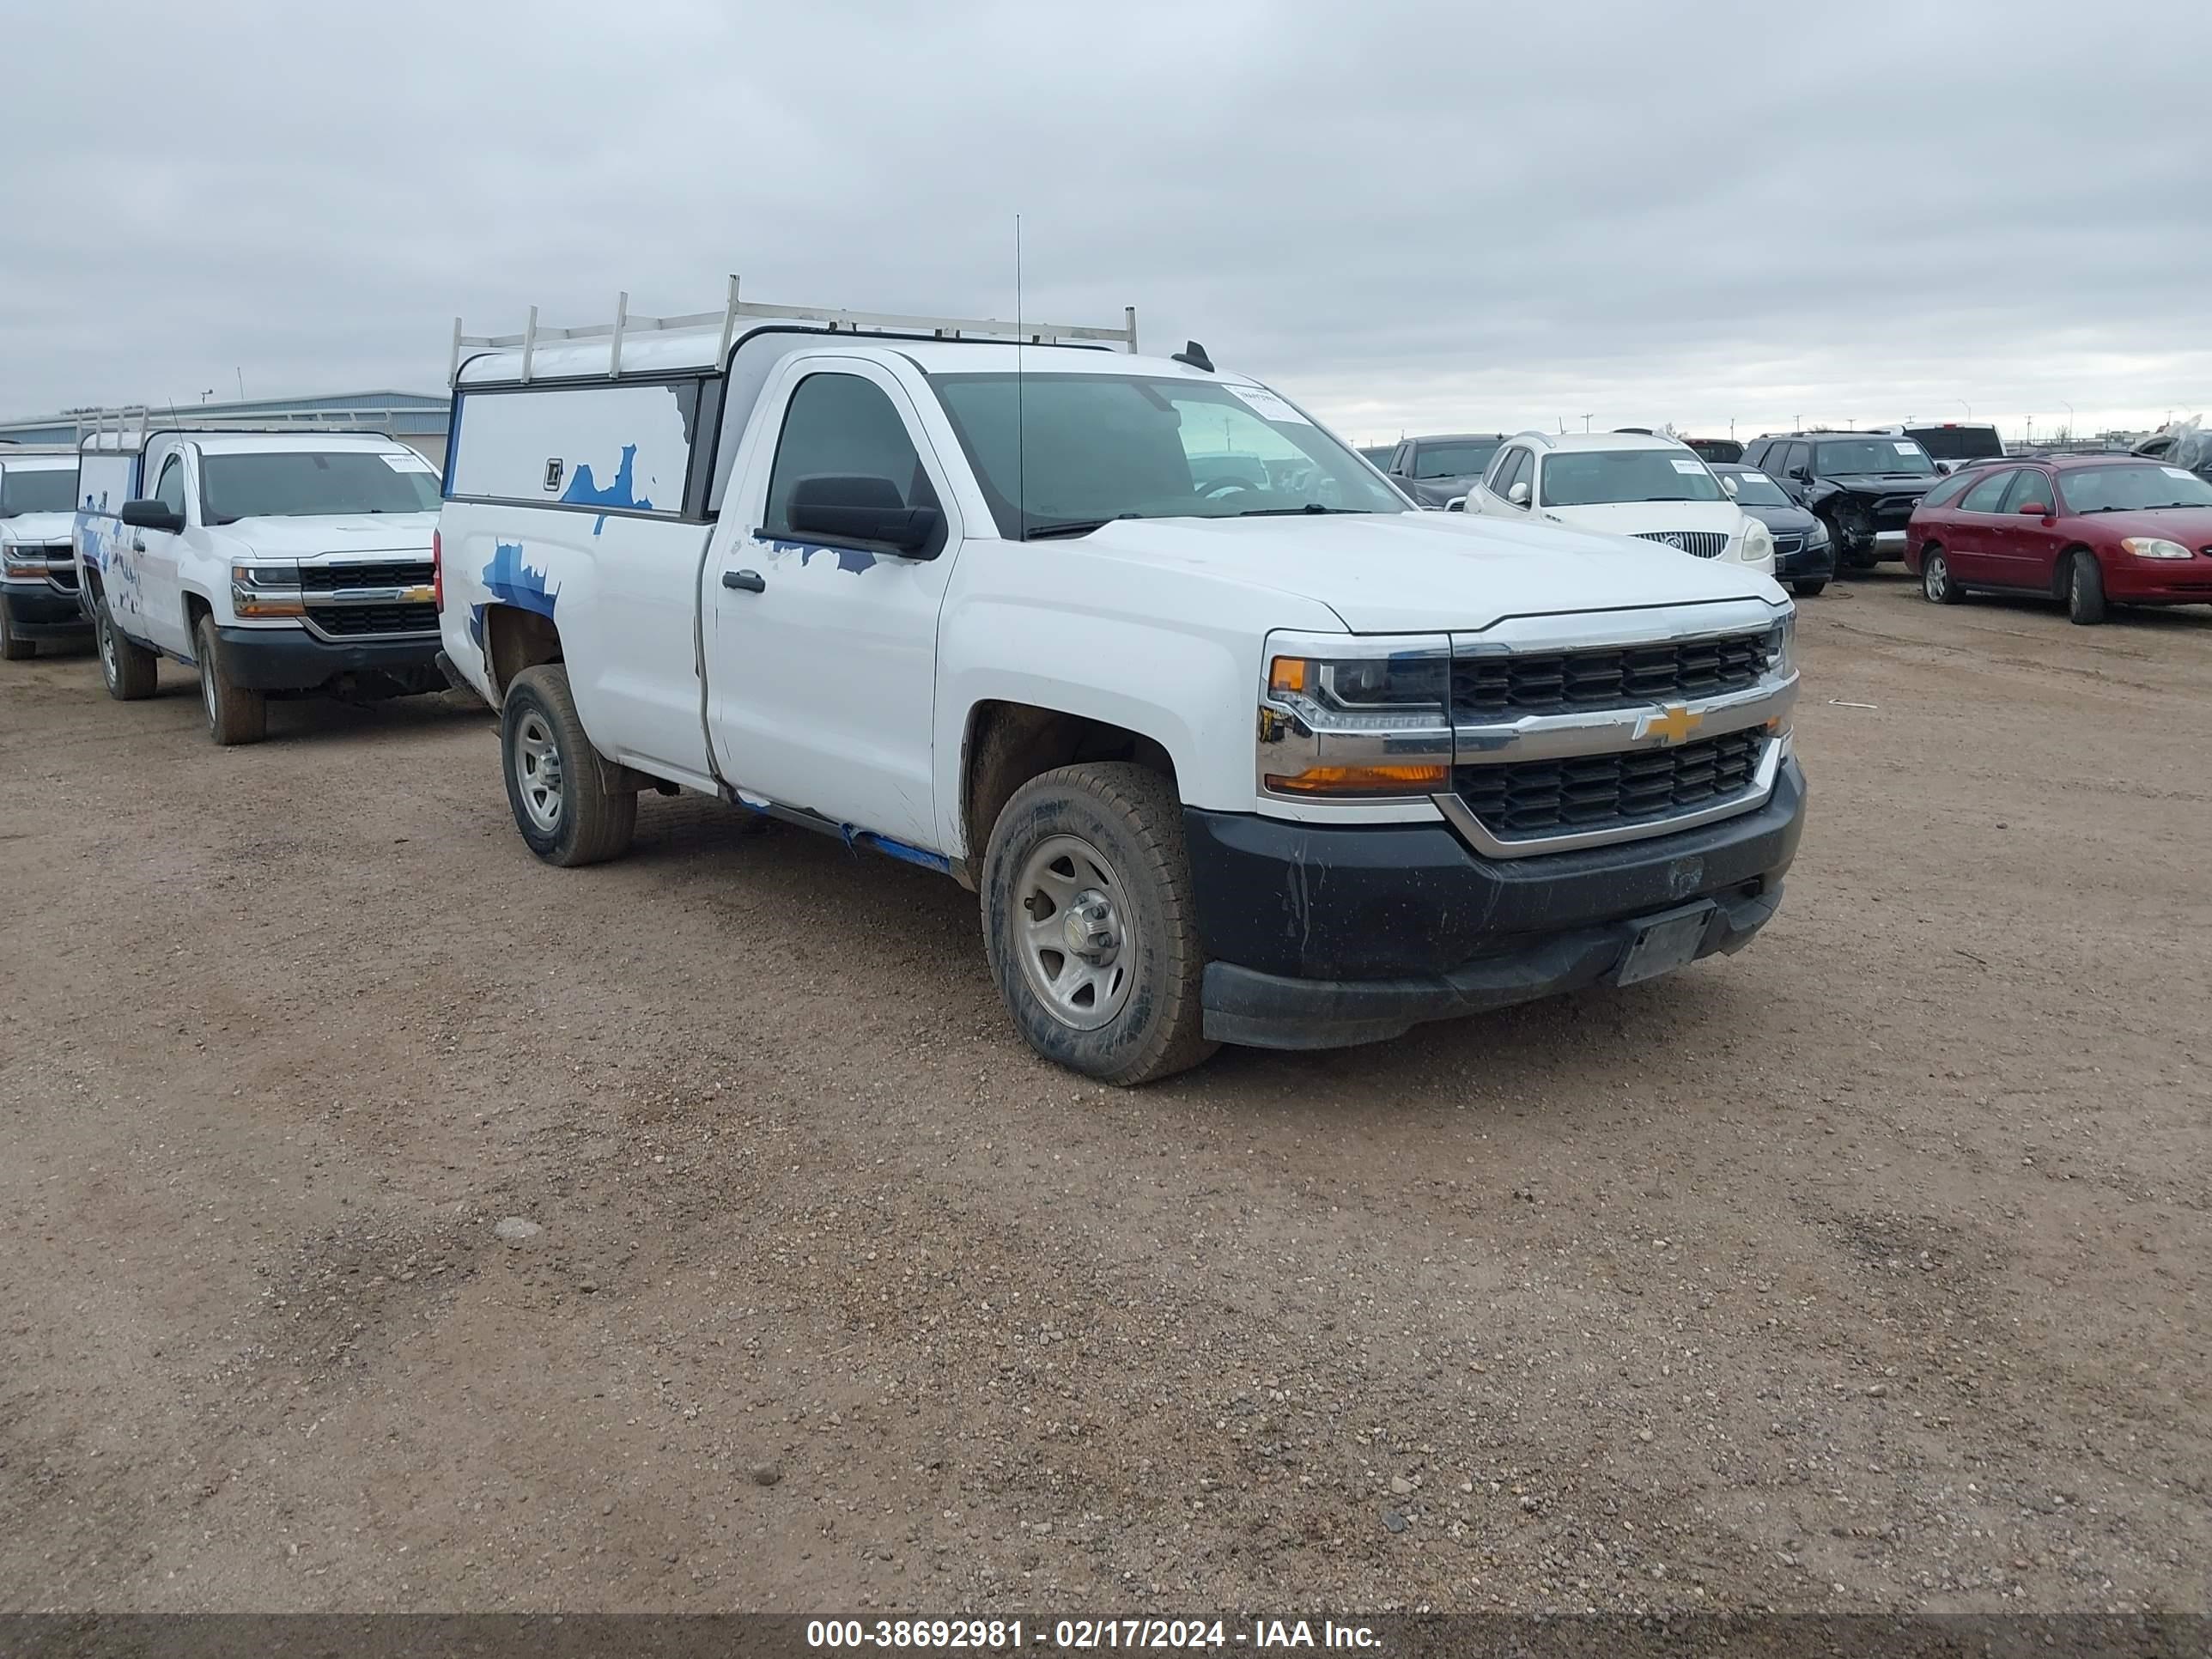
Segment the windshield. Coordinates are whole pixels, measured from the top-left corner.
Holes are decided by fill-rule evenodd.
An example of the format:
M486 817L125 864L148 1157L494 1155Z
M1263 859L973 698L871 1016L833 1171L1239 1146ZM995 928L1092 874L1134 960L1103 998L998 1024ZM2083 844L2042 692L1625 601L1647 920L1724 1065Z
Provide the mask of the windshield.
M71 512L74 508L76 471L74 466L34 469L18 465L0 466L0 517L14 517L23 514Z
M2153 509L2179 507L2212 507L2212 484L2180 467L2148 463L2142 465L2087 467L2062 473L2060 483L2067 504L2075 514Z
M1936 477L1934 463L1916 441L1870 438L1843 441L1826 441L1818 445L1816 474L1824 477L1871 474L1903 474L1923 477Z
M225 523L248 517L433 513L441 506L440 479L427 463L410 454L351 451L334 452L291 451L210 454L203 459L203 501L209 522Z
M1546 459L1542 471L1542 501L1549 507L1657 501L1717 501L1725 499L1718 483L1703 462L1678 450L1635 450L1555 453Z
M1747 471L1724 475L1724 483L1733 486L1730 492L1741 506L1784 507L1791 505L1790 499L1771 479L1762 472Z
M1906 428L1910 434L1933 459L1953 461L2003 458L2003 446L1994 426L1943 426Z
M1500 438L1417 446L1413 475L1418 478L1472 477L1481 475L1504 441Z
M1121 518L1230 518L1268 514L1407 512L1408 506L1335 439L1264 389L1137 375L1048 373L1023 376L994 372L931 377L1004 537L1076 533Z

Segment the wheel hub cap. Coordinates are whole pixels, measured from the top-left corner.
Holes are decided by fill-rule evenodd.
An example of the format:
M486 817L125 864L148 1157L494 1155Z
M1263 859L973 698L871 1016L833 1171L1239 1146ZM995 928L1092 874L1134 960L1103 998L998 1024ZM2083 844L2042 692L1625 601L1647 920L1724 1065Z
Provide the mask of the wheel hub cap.
M514 764L519 798L533 827L548 835L558 830L561 817L563 778L560 753L549 725L534 711L525 716L516 735Z
M1061 834L1045 838L1025 860L1016 892L1018 907L1012 919L1020 966L1030 988L1057 1021L1075 1030L1095 1030L1109 1023L1127 1005L1133 981L1137 945L1127 892L1105 856L1082 837Z

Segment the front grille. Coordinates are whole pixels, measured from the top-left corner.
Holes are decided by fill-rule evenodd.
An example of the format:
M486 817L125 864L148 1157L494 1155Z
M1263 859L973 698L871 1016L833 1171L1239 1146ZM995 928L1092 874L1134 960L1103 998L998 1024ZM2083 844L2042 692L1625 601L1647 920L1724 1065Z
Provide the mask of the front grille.
M1498 654L1457 658L1452 662L1452 716L1456 724L1483 724L1520 716L1703 699L1752 688L1768 666L1770 635L1759 633L1565 653Z
M1761 726L1673 747L1561 759L1459 767L1454 775L1458 796L1489 832L1501 840L1533 839L1633 826L1680 816L1723 802L1751 788L1768 735Z
M1905 528L1919 503L1920 496L1916 495L1886 496L1876 502L1873 510L1877 528L1884 530Z
M1726 549L1729 538L1725 532L1637 532L1639 538L1661 543L1701 558L1717 557Z
M1801 551L1803 544L1803 537L1797 535L1778 535L1773 538L1775 555L1779 558L1793 556Z
M439 624L438 611L434 602L371 605L311 606L307 613L314 627L328 635L342 636L435 632Z
M66 592L78 591L79 580L78 571L73 562L51 562L47 568L47 579L50 584Z
M430 584L434 568L428 558L381 562L301 566L300 586L306 592L322 592L356 588L402 587Z

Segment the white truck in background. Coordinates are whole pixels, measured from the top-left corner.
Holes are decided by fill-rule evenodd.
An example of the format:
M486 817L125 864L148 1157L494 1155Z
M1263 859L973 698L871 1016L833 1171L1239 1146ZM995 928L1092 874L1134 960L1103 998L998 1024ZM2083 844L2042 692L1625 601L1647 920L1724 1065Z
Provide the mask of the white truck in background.
M439 503L437 471L411 447L378 432L159 427L139 410L135 416L96 416L81 443L74 544L83 611L94 629L106 687L119 701L152 696L163 656L195 670L210 734L221 745L257 742L265 736L268 700L325 693L374 699L441 690L431 544Z
M1198 1062L1219 1042L1296 1048L1343 1045L1601 981L1630 984L1744 945L1773 914L1799 840L1804 792L1789 731L1796 685L1792 605L1771 579L1737 563L1656 556L1647 544L1555 526L1424 512L1293 404L1190 349L1170 359L1135 356L1134 314L1118 330L892 317L740 303L734 278L722 313L598 325L474 340L454 329L454 417L437 549L447 667L500 710L505 789L522 839L550 864L588 865L628 846L641 789L697 791L948 875L980 893L986 955L1014 1024L1040 1054L1093 1077L1133 1085Z
M89 632L80 609L71 542L78 460L74 449L0 444L0 660L22 660L34 656L40 641L79 641Z

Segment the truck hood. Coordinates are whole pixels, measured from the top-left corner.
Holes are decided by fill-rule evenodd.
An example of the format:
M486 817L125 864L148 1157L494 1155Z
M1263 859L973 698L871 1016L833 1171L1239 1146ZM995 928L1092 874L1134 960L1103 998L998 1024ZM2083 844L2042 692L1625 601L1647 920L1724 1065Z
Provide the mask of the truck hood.
M220 535L243 545L254 556L289 560L392 552L428 554L439 517L435 513L245 518L215 528Z
M1824 477L1818 481L1834 489L1854 494L1874 495L1922 495L1942 482L1942 478L1916 473L1836 475Z
M1778 605L1787 602L1777 583L1737 563L1687 558L1653 544L1550 525L1509 523L1456 514L1393 514L1115 521L1065 548L1137 568L1185 568L1246 582L1255 589L1296 594L1328 605L1353 632L1476 631L1507 617L1759 598Z
M52 513L25 513L0 521L0 539L11 543L31 544L67 544L71 540L75 514L69 512Z
M1628 536L1679 531L1724 533L1731 537L1742 533L1743 512L1731 501L1655 501L1540 507L1539 512L1548 520L1583 529Z

